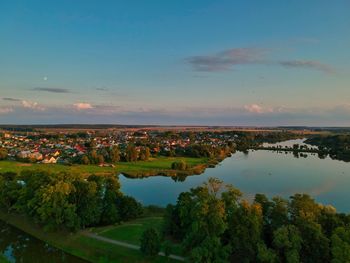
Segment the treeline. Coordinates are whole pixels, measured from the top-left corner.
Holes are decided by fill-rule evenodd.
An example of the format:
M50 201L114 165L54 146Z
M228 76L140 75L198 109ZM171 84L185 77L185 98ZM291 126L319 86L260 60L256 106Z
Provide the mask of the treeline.
M350 216L339 213L331 206L324 206L317 203L309 196L304 194L296 194L288 200L278 197L270 199L262 194L257 194L252 204L242 198L242 193L237 189L229 185L225 185L217 179L211 178L206 184L179 195L176 205L168 205L165 219L164 234L176 240L180 241L191 262L252 262L271 263L284 262L293 263L301 262L306 263L329 262L335 263L350 262Z
M206 144L192 144L188 146L183 148L179 148L171 150L168 152L162 152L161 154L166 156L177 157L187 157L200 158L204 157L205 158L224 158L231 154L235 149L235 145L231 142L230 141L227 145L223 146L217 146L213 147L212 145Z
M242 151L246 151L252 148L255 148L259 146L263 143L276 143L288 140L300 138L300 135L295 133L287 132L239 132L237 133L236 144L237 150Z
M122 194L117 176L107 175L102 176L91 175L86 178L78 174L58 173L52 173L41 171L24 171L20 174L8 172L0 174L0 205L1 209L11 212L25 214L41 225L46 229L60 229L64 228L73 231L87 227L95 226L108 225L135 218L141 215L143 211L142 205L133 198Z
M123 152L120 151L118 146L114 146L110 148L104 148L99 150L93 149L86 154L82 156L74 161L83 164L100 164L105 162L110 163L116 163L120 161L128 162L141 161L147 161L151 157L151 153L149 147L137 147L131 144L129 144Z
M333 159L341 160L349 162L350 160L350 134L344 135L322 136L318 136L310 138L306 140L306 143L316 146L318 146L319 152L323 154L321 155L325 155L329 154L329 156Z

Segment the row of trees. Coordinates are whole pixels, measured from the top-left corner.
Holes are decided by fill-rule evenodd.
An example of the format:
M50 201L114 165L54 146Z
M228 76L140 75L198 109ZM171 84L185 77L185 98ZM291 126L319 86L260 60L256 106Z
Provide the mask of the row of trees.
M308 143L312 145L318 146L319 152L325 155L329 154L330 157L334 159L342 160L348 162L350 161L350 135L348 134L341 134L343 135L321 136L315 136L306 140L306 143Z
M193 144L183 148L179 148L169 154L172 156L177 156L181 157L185 156L189 157L200 158L204 157L207 158L224 158L231 154L234 150L234 146L231 144L229 144L225 146L213 146L209 144Z
M127 146L124 152L120 151L118 146L114 146L110 148L105 148L101 150L97 151L95 149L91 150L88 154L84 155L80 158L80 164L100 164L105 162L110 163L116 163L120 161L132 162L140 160L141 161L148 161L151 156L150 149L147 147L142 147L138 148L131 144Z
M322 262L331 262L335 263L350 262L350 215L337 213L333 207L317 204L309 195L297 194L286 200L280 197L268 198L264 195L257 194L253 203L248 202L242 198L242 194L239 190L216 179L211 178L206 184L179 195L176 205L168 205L165 221L164 233L182 243L184 249L188 254L191 262L286 262L290 263L299 262L309 263Z
M138 217L142 212L142 206L133 198L122 194L120 190L120 185L117 177L110 175L99 176L93 175L85 178L81 175L64 173L52 173L41 171L24 171L20 174L12 173L9 172L0 174L0 207L10 212L15 212L25 214L33 219L47 229L51 229L66 228L73 231L87 227L112 224Z

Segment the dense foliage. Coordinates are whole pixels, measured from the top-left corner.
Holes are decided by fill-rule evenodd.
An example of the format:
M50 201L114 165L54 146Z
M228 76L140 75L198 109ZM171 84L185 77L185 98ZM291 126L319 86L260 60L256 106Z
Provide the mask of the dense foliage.
M168 205L164 229L165 234L182 242L184 249L188 253L191 262L311 262L350 262L350 215L337 213L333 207L317 204L310 196L303 194L296 194L288 200L278 197L270 199L262 194L257 194L252 204L243 199L240 191L229 185L224 185L221 181L211 178L206 184L179 195L176 205Z
M0 207L8 211L22 213L32 218L47 229L51 229L66 228L70 230L76 230L84 227L111 224L138 217L142 212L142 207L136 200L131 197L123 195L120 191L120 185L117 177L110 175L99 176L93 175L85 178L81 175L62 173L52 173L41 171L24 171L19 175L12 173L4 173L0 174Z
M343 134L345 135L323 136L318 136L311 138L310 138L305 142L313 145L318 146L320 152L324 155L329 154L331 158L346 161L350 161L350 136L348 133L347 135Z
M160 237L157 231L153 228L148 228L150 229L145 230L141 237L140 243L141 243L140 249L143 254L147 256L155 256L159 253L161 245L161 242Z

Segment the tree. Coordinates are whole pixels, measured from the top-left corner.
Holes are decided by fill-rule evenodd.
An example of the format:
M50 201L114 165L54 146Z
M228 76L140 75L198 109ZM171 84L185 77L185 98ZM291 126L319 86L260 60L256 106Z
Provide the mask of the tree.
M332 263L337 263L350 262L350 228L349 226L347 227L340 227L335 230L331 238L331 247L332 257L333 255Z
M103 155L99 154L97 157L97 163L99 164L103 164L105 160L104 159Z
M171 166L172 169L174 170L178 170L183 171L187 169L187 165L185 161L183 160L181 160L177 162L173 162Z
M330 241L323 233L320 225L314 222L304 221L299 221L298 227L300 231L303 242L301 252L300 251L301 257L301 261L305 263L329 262L330 256L330 249L329 245Z
M269 248L264 244L266 243L260 243L259 245L258 243L257 261L257 262L262 263L275 263L279 262L278 257L276 253L273 249Z
M120 160L120 154L119 147L116 145L114 145L110 150L109 154L110 160L113 163L119 162Z
M8 151L4 148L0 148L0 160L2 160L6 159L8 155Z
M120 198L122 195L120 191L120 185L118 181L115 176L107 176L104 183L105 184L103 202L101 221L104 224L113 224L121 221L121 216L117 206L118 198Z
M321 210L320 206L308 195L306 194L295 194L295 195L291 197L291 201L289 207L289 211L292 219L295 224L298 220L301 220L316 221L316 220L320 214Z
M140 249L143 254L149 256L155 256L159 253L161 245L160 238L158 233L154 228L150 228L146 230L142 234L140 242L141 241Z
M81 163L85 165L91 164L90 163L90 161L87 155L84 155L81 160Z
M94 164L97 164L98 162L98 155L96 150L92 150L90 153L90 162Z
M273 244L279 253L281 262L292 263L300 263L300 252L302 241L299 230L295 226L291 225L285 225L276 230L273 235Z
M140 152L140 154L139 158L141 161L145 161L149 160L150 156L150 151L148 147L143 147Z
M135 200L136 199L130 196L120 196L118 199L118 208L120 212L120 216L124 219L122 220L128 220L136 218L143 214L143 208L141 204Z
M131 144L129 144L126 149L125 154L125 158L127 162L132 162L137 161L138 157L138 152L135 146Z

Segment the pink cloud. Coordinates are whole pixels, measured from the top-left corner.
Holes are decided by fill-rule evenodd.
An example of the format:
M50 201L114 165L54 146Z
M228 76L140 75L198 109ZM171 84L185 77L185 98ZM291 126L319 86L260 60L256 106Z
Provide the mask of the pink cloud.
M86 110L95 108L89 103L85 103L81 102L80 103L76 103L72 105L78 110Z

